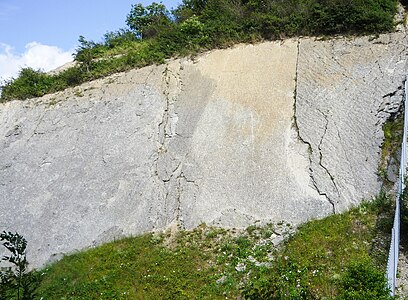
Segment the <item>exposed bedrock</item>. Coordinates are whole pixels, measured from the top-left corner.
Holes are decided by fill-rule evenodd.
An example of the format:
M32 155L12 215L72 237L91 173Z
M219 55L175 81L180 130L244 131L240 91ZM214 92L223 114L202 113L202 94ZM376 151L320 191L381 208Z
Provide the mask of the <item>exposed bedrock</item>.
M405 76L407 69L407 41L405 33L394 33L374 39L367 37L351 39L339 39L317 42L307 38L300 42L297 75L296 119L300 139L310 148L310 173L314 186L333 206L334 211L342 211L348 207L370 197L379 190L381 183L377 177L383 135L382 124L392 115L399 111L403 99Z
M42 98L0 104L0 230L18 231L29 240L29 258L35 267L63 254L121 237L164 228L176 223L185 228L192 228L202 222L219 226L244 227L256 221L275 222L283 220L296 224L343 210L379 192L380 184L376 175L383 135L381 128L385 119L400 109L406 64L406 40L403 34L395 33L372 40L365 38L318 41L307 39L237 46L231 49L211 51L192 60L186 59L172 60L165 64L118 74Z

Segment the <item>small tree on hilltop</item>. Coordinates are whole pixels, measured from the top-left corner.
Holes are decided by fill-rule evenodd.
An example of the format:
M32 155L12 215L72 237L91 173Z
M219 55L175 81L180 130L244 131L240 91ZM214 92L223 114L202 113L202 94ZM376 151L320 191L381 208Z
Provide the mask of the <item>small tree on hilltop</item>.
M76 50L76 54L74 54L75 60L79 62L86 72L89 73L92 66L93 60L95 56L96 52L97 44L92 41L87 41L84 36L80 35L78 41L80 44L78 48Z
M152 4L145 7L141 4L132 5L131 10L126 19L126 23L131 30L140 38L150 38L156 36L160 32L169 27L172 23L169 16L170 14L166 8L164 4L160 3L153 2Z

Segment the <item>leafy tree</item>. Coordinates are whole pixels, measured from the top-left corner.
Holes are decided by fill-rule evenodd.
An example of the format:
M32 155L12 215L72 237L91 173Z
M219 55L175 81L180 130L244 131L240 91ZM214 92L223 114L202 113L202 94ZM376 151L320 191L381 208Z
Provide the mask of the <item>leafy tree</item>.
M92 66L93 60L96 56L96 51L94 50L98 47L96 43L92 41L88 41L81 35L78 40L80 44L78 48L76 49L75 60L81 63L81 66L83 66L86 72L90 72L90 70Z
M174 16L177 23L180 23L186 20L195 15L196 16L200 16L206 7L208 0L183 0L183 3L176 8L172 12Z
M0 300L7 299L27 300L34 299L36 290L39 285L40 279L39 274L33 271L29 272L28 269L28 262L26 256L26 252L27 242L24 237L17 233L3 231L0 235L0 240L5 248L11 253L8 255L4 255L0 261L5 261L8 265L0 270Z
M131 10L127 17L126 22L130 29L134 31L135 33L140 39L145 38L150 38L156 36L160 32L171 26L170 13L166 8L164 4L160 3L153 2L152 4L145 7L141 4L132 5Z

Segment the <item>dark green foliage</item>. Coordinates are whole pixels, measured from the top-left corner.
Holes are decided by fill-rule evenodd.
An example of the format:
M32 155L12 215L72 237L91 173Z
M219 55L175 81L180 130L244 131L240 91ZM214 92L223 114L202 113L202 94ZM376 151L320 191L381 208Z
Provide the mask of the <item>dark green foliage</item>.
M311 291L308 284L308 278L310 271L305 267L293 262L289 262L286 264L282 264L282 262L278 260L278 264L273 271L266 269L259 271L257 275L257 280L253 280L249 282L243 291L243 296L247 299L278 299L317 299Z
M138 40L137 36L132 31L124 29L120 29L117 31L113 32L109 32L104 35L104 42L105 46L109 48L113 48L125 45L130 45L134 42L137 42Z
M96 43L92 41L88 41L82 36L80 36L78 41L81 45L77 48L75 56L75 60L81 64L82 70L89 73L94 63L94 59L98 57L98 55L101 50L102 45Z
M162 3L159 4L154 1L152 4L145 7L141 4L132 5L131 10L126 19L126 23L130 29L134 31L136 35L142 39L147 38L151 38L157 35L157 34L166 30L166 28L171 26L170 13Z
M28 272L28 262L26 258L26 252L27 242L24 237L17 233L13 233L4 231L0 235L0 240L5 248L11 253L11 254L3 256L0 261L4 261L7 263L6 267L1 268L0 277L0 300L7 299L27 300L34 299L36 291L40 282L40 274L33 271Z
M377 195L370 201L364 201L361 205L362 209L374 210L378 211L378 214L394 214L394 201L391 196L386 193L383 189L381 189L378 195ZM391 225L391 228L386 228L385 232L386 231L390 231L392 227Z
M372 299L381 300L394 299L390 296L387 284L387 280L383 273L375 267L369 259L363 261L351 262L340 281L341 291L338 299L343 300L361 300Z
M0 271L0 300L4 300L8 298L10 294L10 290L15 289L15 284L13 281L14 274L12 273L11 268L4 268L4 269Z
M86 77L81 66L76 66L67 69L57 75L52 77L56 86L56 90L60 90L59 89L77 85L83 82Z
M20 72L18 78L7 81L2 85L2 92L0 102L4 102L15 99L25 99L29 98L40 97L46 94L62 90L68 87L77 85L87 80L92 79L90 65L94 66L94 63L90 64L81 64L77 66L69 68L62 72L56 75L49 75L39 70L35 70L31 68L23 68Z
M235 43L278 39L300 35L365 34L378 33L393 30L393 18L396 11L397 0L184 0L181 4L170 13L163 4L154 2L146 7L141 4L133 5L126 19L127 29L106 33L102 42L87 41L82 35L79 39L79 45L74 56L79 65L72 70L66 71L62 74L51 76L29 69L23 69L18 78L5 82L2 86L1 101L36 97L87 81L118 72L155 63L162 63L164 59L176 56L192 54L208 49L227 47Z
M208 0L183 0L183 3L176 8L172 12L175 18L176 22L180 23L191 17L195 15L201 15L204 10L206 7Z
M2 91L1 100L2 102L14 99L23 99L42 96L50 92L53 88L54 83L51 77L43 72L39 70L35 70L31 68L23 68L20 72L18 78L7 81L2 85Z

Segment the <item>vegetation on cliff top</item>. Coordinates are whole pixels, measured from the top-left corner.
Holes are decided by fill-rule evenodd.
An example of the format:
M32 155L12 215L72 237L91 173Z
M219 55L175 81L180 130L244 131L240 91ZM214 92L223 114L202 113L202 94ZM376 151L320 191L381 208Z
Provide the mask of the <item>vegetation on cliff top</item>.
M38 70L22 69L18 77L7 81L2 84L1 102L40 96L114 73L157 63L163 63L166 58L189 55L209 49L227 47L238 42L256 42L264 40L273 40L302 35L369 34L391 31L394 25L393 19L397 9L397 0L227 0L183 0L182 4L170 12L161 4L154 3L145 7L140 4L133 5L126 19L127 28L105 34L101 42L88 41L83 37L78 38L80 45L74 54L77 65L55 75L46 74Z
M42 282L36 293L42 299L241 299L317 299L389 299L384 272L386 263L389 235L392 225L392 206L384 193L370 203L366 203L345 213L306 223L295 230L285 223L249 227L244 231L221 229L202 225L192 231L171 231L120 240L68 256L40 271ZM283 239L283 243L278 248L273 244Z

